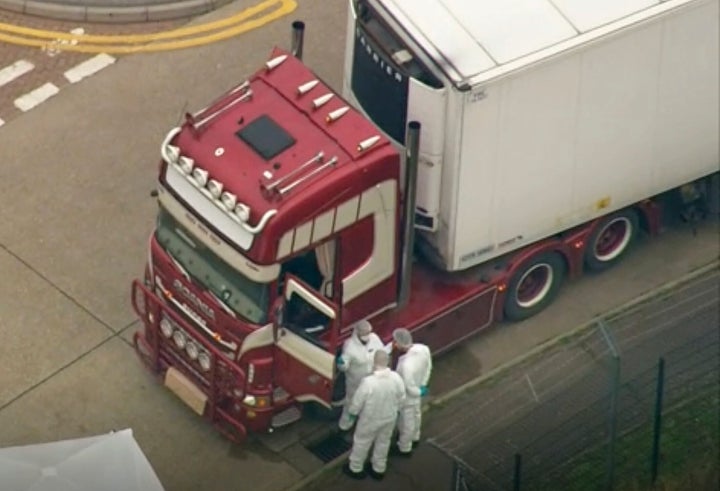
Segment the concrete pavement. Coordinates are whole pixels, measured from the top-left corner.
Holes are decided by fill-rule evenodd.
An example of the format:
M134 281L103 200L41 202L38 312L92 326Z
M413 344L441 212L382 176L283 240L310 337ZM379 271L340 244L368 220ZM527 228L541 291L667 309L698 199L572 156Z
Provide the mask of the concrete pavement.
M451 491L458 488L451 487L453 468L451 454L479 473L484 481L471 484L479 489L510 489L512 485L512 457L517 452L538 452L523 455L536 471L546 472L554 469L543 466L550 457L537 448L540 437L547 437L571 416L586 409L610 391L608 358L610 349L593 319L562 335L558 336L447 392L430 398L424 407L423 440L410 459L390 456L387 470L381 484L368 477L363 480L352 480L339 471L347 459L347 453L335 459L325 468L297 484L292 491L368 491L374 489L425 491ZM602 318L621 356L623 380L628 380L655 366L658 358L697 338L717 339L719 261L715 260L603 313ZM591 435L594 423L604 427L606 417L601 411L600 420L582 420L583 425ZM594 441L576 427L574 440ZM545 451L554 455L565 447L559 446ZM431 387L435 391L435 381L431 379ZM547 446L556 443L545 439ZM689 323L689 317L699 321ZM575 452L584 450L573 446Z
M155 185L160 141L186 110L199 109L262 65L275 44L289 47L291 19L287 18L235 38L196 49L125 57L94 76L69 87L34 110L21 114L0 128L0 339L0 446L5 447L93 435L129 427L167 490L233 490L253 485L253 490L280 491L300 479L308 465L321 466L321 461L304 464L301 456L283 458L255 439L240 447L231 444L154 379L140 364L129 341L138 324L129 304L130 281L142 274L157 205L148 195ZM314 29L306 39L307 60L332 84L339 87L346 11L344 2L328 5L300 6L296 13ZM248 3L240 2L217 10L195 21L206 22L226 17Z
M128 56L89 79L74 84L33 111L20 115L0 129L0 333L0 447L88 436L129 426L168 491L253 489L283 491L324 465L302 449L319 427L308 422L268 436L254 438L241 447L233 446L145 372L128 342L138 325L129 304L129 281L142 274L148 236L153 226L156 204L148 195L155 183L160 141L186 110L201 107L261 65L274 44L288 46L290 17L230 40L190 50ZM706 224L696 237L686 228L673 229L659 239L642 244L619 267L595 278L585 278L564 289L555 305L539 316L520 324L497 327L437 360L432 393L440 394L515 357L551 337L717 257L717 225ZM333 86L340 88L346 2L302 2L293 16L307 21L305 61ZM221 18L238 9L235 3L203 16L198 23Z

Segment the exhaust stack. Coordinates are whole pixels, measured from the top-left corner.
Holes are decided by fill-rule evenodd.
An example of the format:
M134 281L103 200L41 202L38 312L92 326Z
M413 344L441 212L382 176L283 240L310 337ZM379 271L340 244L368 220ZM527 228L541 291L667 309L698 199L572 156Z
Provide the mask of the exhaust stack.
M414 225L419 151L419 144L421 124L416 121L411 121L408 125L406 137L405 172L405 188L404 209L403 213L404 221L400 262L400 268L398 300L398 308L406 305L409 299L415 229Z
M292 23L291 48L291 54L302 61L304 35L305 23L301 21L297 20Z

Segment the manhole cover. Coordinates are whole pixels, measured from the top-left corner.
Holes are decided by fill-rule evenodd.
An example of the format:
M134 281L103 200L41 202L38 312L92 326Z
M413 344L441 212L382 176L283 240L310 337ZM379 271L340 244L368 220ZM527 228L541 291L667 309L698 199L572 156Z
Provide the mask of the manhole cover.
M333 434L319 441L306 446L309 451L325 463L332 461L346 452L351 448L351 442L347 440L345 436L341 434ZM348 434L347 439L351 438L351 434Z

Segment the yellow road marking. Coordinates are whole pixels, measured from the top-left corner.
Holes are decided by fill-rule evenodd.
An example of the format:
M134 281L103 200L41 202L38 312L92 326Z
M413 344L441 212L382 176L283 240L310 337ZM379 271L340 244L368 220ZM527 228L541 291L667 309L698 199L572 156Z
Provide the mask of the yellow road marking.
M0 23L0 31L18 34L43 39L53 39L74 40L98 44L109 43L122 44L140 42L151 42L157 40L187 36L215 30L235 24L259 13L278 3L287 3L282 0L266 0L234 15L221 20L199 25L186 27L158 33L127 35L89 35L85 34L79 35L66 32L42 30L9 24Z
M57 40L77 41L77 44L67 44L58 47L65 51L92 53L113 53L117 54L173 50L203 45L223 40L262 26L289 14L297 8L296 0L264 0L264 1L233 16L209 23L156 33L129 35L77 35L65 32L47 31L0 23L0 41L18 45L42 48L47 47L50 39L57 44ZM276 9L253 19L247 20L273 7L278 5ZM199 35L211 31L219 31L211 34ZM154 42L169 39L173 41ZM193 36L188 39L176 39ZM24 36L12 35L19 34Z

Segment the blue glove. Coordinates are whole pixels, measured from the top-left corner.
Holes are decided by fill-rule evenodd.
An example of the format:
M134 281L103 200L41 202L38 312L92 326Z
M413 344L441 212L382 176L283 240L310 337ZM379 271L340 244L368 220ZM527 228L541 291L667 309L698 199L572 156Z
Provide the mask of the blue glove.
M341 354L338 354L335 359L335 362L338 367L343 367L347 364L346 363Z
M420 396L423 397L427 395L428 393L428 387L424 385L420 387Z

